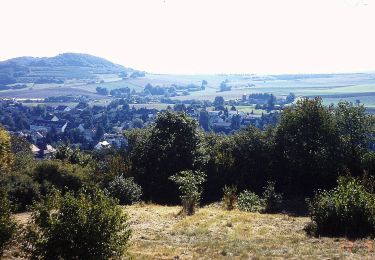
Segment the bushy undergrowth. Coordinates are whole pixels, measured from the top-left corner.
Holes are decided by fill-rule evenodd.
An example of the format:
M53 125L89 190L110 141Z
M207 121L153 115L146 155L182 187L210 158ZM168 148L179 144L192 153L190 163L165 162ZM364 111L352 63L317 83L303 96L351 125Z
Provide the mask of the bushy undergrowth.
M228 210L233 210L236 204L237 200L237 187L233 185L231 186L225 186L223 189L223 204L225 209Z
M76 196L69 192L62 196L58 192L54 195L50 195L40 202L33 205L31 218L24 233L24 249L28 256L33 259L106 259L122 256L126 249L131 232L128 225L128 217L123 211L123 209L117 206L117 201L107 197L101 190L95 189L89 192L82 191Z
M275 182L269 181L266 187L264 187L264 191L262 195L262 199L263 201L264 207L263 211L267 213L274 213L280 211L282 203L282 194L276 192L275 187Z
M123 176L119 176L114 178L114 180L109 183L108 190L109 194L113 197L119 200L120 204L126 205L135 203L140 201L140 198L142 194L142 189L139 185L134 182L134 178L130 177L131 178L124 178Z
M7 247L13 239L17 229L16 221L12 218L11 213L11 207L6 192L2 189L0 189L0 259L3 253L3 252Z
M262 210L263 208L263 202L261 198L256 194L247 190L245 190L239 194L238 199L238 207L241 211L254 212L258 212Z
M182 213L188 215L192 215L195 213L196 209L200 202L202 193L202 185L204 182L206 176L201 172L196 172L189 170L185 171L182 171L179 173L170 177L170 179L176 183L180 192L180 196L182 203L183 208Z
M308 232L317 235L340 236L356 237L375 236L375 195L367 191L363 184L359 180L350 178L340 178L337 187L329 191L322 191L317 194L310 204L309 210L311 218L313 222L308 228Z

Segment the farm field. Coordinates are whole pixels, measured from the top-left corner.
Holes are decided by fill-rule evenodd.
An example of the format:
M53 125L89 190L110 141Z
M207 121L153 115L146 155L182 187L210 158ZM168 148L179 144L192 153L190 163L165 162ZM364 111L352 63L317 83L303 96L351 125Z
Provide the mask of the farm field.
M96 94L96 86L104 87L110 90L118 88L127 87L138 92L142 91L145 85L149 83L154 86L159 85L159 86L168 87L174 84L179 85L195 84L200 85L203 79L209 83L204 90L192 92L186 96L173 97L179 100L189 100L193 99L202 100L212 100L217 96L223 96L226 100L241 98L243 94L260 93L271 93L279 97L287 95L292 92L299 96L308 97L321 96L325 104L336 103L342 100L347 100L353 102L358 100L367 107L375 107L375 74L365 73L358 73L356 74L337 74L315 75L280 75L268 76L246 75L178 75L156 74L146 74L145 77L123 79L114 77L104 78L104 83L89 84L76 81L70 81L64 84L35 84L31 87L15 90L8 90L0 91L0 97L31 98L44 98L49 96L72 95L85 95L98 100L109 98ZM219 92L220 83L226 80L232 88L231 91Z
M265 214L241 212L237 210L231 211L225 211L218 205L212 205L201 208L194 216L184 217L178 216L181 207L153 205L134 205L124 208L129 214L133 232L128 252L130 257L134 259L247 259L251 258L258 259L282 259L287 258L302 259L374 259L375 253L373 246L373 240L365 239L350 241L344 238L308 237L303 230L304 226L309 222L309 218L289 216L285 214ZM25 223L29 215L24 213L16 215L19 221ZM9 259L16 259L17 253L15 248L6 254Z

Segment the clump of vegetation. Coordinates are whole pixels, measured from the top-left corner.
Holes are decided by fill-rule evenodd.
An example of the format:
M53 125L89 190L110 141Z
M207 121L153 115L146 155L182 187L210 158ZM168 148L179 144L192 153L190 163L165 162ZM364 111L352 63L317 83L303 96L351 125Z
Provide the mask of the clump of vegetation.
M275 182L271 181L269 181L264 189L265 189L262 195L263 195L262 198L264 206L264 212L269 213L273 213L277 212L281 209L282 199L282 194L276 192L275 187Z
M308 226L307 230L310 234L334 236L363 237L375 234L375 195L367 191L364 185L359 180L351 178L340 178L337 187L329 191L322 191L317 194L310 204L309 210L311 218L313 222Z
M6 192L2 189L0 189L0 258L2 255L4 250L8 247L14 236L17 230L17 226L15 220L12 218L11 213L11 207Z
M24 249L28 256L33 259L106 259L122 256L126 249L131 232L128 223L128 217L121 208L117 206L117 201L113 199L106 197L103 191L94 189L89 192L81 190L76 197L70 191L62 197L58 191L48 196L40 202L33 205L32 210L31 218L27 227L24 233Z
M238 199L238 207L241 211L254 212L258 212L262 210L263 208L263 202L261 198L256 194L247 190L245 190L239 194Z
M119 176L114 178L114 180L109 183L108 190L109 194L115 198L119 200L120 204L126 205L135 203L140 201L140 198L142 194L142 188L138 184L134 182L134 178L130 177L131 178L124 178L123 176Z
M237 201L237 187L234 185L230 186L225 186L223 189L223 204L225 209L228 210L233 210Z
M180 192L180 196L182 203L183 208L181 213L188 215L192 215L196 212L196 207L199 205L202 193L202 185L205 181L205 175L201 172L197 171L185 170L187 171L182 171L177 174L170 177L170 180L174 181L178 186Z

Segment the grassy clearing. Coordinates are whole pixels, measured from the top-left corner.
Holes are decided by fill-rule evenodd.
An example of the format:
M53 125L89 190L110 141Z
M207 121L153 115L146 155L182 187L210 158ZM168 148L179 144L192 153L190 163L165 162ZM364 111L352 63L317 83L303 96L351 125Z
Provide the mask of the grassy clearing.
M308 258L312 259L321 258L352 258L359 259L375 257L372 247L372 240L365 240L349 241L343 238L309 238L302 229L310 219L303 217L291 217L281 214L274 215L242 212L236 210L229 212L213 206L202 208L194 216L183 218L177 216L180 207L169 207L153 205L133 206L127 208L131 216L134 233L129 251L130 255L137 259L157 258L162 259L180 259L195 258L211 259L234 258Z
M131 258L138 259L246 259L250 258L259 259L282 259L287 258L302 259L375 259L375 253L373 247L373 240L365 239L350 241L344 238L314 238L306 236L303 229L310 219L306 217L293 217L283 214L265 214L241 212L237 210L231 211L226 211L219 207L213 205L202 208L193 216L187 217L178 216L181 207L174 207L155 205L135 205L124 208L130 216L133 233L128 251ZM16 247L6 253L6 259L21 259ZM29 216L28 212L15 215L19 222L26 223Z

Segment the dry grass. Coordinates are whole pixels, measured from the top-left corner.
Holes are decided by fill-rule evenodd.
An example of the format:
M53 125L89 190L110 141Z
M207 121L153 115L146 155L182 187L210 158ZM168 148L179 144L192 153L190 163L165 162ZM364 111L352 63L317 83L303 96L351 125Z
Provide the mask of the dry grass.
M303 217L291 217L281 214L271 214L248 213L236 210L232 211L226 211L216 206L202 207L194 216L184 217L179 216L180 207L171 207L155 205L133 205L125 208L130 216L133 233L129 248L129 257L136 259L263 259L352 259L375 259L375 253L373 248L373 240L367 239L352 241L342 238L313 238L306 236L303 229L310 219ZM27 213L15 215L20 223L25 223L28 217ZM17 259L14 252L7 252L7 258Z

